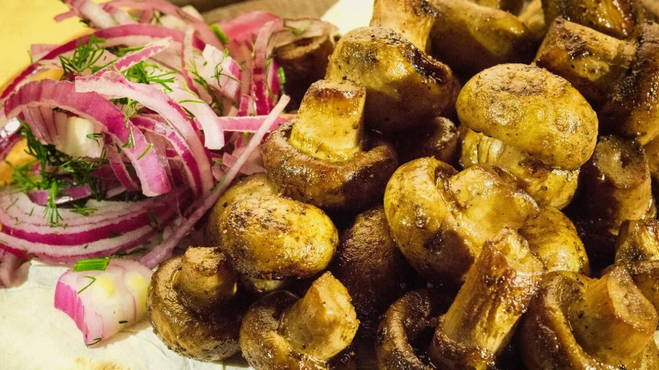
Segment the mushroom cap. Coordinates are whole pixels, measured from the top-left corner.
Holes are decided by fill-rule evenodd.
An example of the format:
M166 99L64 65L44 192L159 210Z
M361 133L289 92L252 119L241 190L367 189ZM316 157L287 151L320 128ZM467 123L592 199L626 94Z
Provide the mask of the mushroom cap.
M293 147L288 141L293 123L287 123L271 134L268 139L262 146L263 161L269 178L283 195L329 210L360 210L376 202L381 199L387 181L398 165L396 154L391 145L381 141L374 142L372 146L366 146L365 151L359 152L347 161L337 162L324 161L313 157Z
M551 168L577 169L589 159L595 148L598 131L598 122L597 115L583 96L566 80L538 67L520 64L502 64L482 71L465 84L458 98L456 108L462 124L475 131L500 140L529 154Z
M339 240L337 230L329 217L321 210L314 206L283 197L271 195L265 195L260 197L247 197L232 203L221 216L219 222L222 243L220 247L237 271L250 277L263 279L307 278L319 273L327 267L333 256Z
M229 303L204 312L197 313L184 305L183 301L174 286L178 272L180 272L182 257L174 257L162 263L153 275L148 296L148 315L155 332L166 345L170 349L183 355L202 361L219 361L235 354L240 350L238 343L238 335L241 322L242 310L241 303L233 300Z

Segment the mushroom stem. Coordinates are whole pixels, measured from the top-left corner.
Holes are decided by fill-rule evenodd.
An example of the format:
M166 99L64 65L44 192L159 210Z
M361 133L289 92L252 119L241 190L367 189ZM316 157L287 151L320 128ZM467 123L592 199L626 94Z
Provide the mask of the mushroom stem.
M576 23L570 22L558 17L551 26L535 58L536 65L543 67L569 81L586 97L593 103L598 105L604 103L612 87L624 74L630 66L634 56L635 48L633 44L607 35Z
M359 322L356 317L356 313L347 290L331 273L327 272L313 283L303 298L297 301L284 315L282 322L282 335L287 338L292 348L296 351L303 353L320 360L328 360L340 352L352 342L358 328Z
M182 258L180 270L175 276L174 288L181 292L187 307L196 309L209 309L230 299L237 293L237 274L229 267L225 257L217 248L188 248Z
M486 368L508 342L511 336L513 327L524 312L535 292L543 270L541 262L532 254L525 241L516 233L508 229L503 231L498 239L486 244L477 260L467 274L465 282L446 314L440 318L440 322L430 347L431 358L436 366L448 368Z
M347 81L335 82L322 80L314 83L305 94L298 113L298 117L292 128L289 141L293 147L315 158L332 162L347 161L361 150L364 105L366 97L365 89Z
M386 27L396 30L419 49L428 52L429 48L429 35L433 25L437 16L437 11L432 6L428 0L375 0L373 12L370 25Z
M616 246L615 264L627 264L639 261L659 260L659 221L655 219L649 219L647 220L639 220L627 221L623 223L620 229Z
M626 359L635 357L645 348L652 336L657 324L657 313L652 305L635 285L629 274L624 268L616 266L600 279L592 282L585 291L582 298L572 303L568 312L568 317L575 337L581 346L590 354L610 364L616 364Z

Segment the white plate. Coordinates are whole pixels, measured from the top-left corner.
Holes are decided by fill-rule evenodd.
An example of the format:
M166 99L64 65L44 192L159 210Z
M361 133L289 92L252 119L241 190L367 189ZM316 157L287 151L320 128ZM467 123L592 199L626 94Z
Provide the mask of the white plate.
M90 349L85 346L81 334L71 319L63 313L53 307L54 287L58 278L65 270L64 268L35 264L30 269L28 281L19 287L10 289L0 289L0 370L82 369L131 370L151 369L156 370L179 369L188 370L218 370L218 364L206 363L187 359L169 350L155 335L149 325L145 322L135 327L126 329L107 344L98 348ZM371 14L372 0L340 0L323 18L337 25L343 33L353 28L368 24ZM222 364L219 368L229 370L246 369L246 366Z

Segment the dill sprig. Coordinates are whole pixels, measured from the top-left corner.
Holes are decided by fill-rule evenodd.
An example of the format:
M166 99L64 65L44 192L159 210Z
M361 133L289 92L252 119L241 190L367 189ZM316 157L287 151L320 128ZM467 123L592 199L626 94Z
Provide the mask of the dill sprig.
M62 68L67 75L76 74L80 74L89 69L93 73L98 71L113 63L113 60L103 65L96 65L103 55L105 49L102 45L106 40L91 35L86 44L81 44L77 46L70 58L63 56L59 57Z
M144 84L155 83L160 84L165 90L171 92L172 90L168 84L175 83L175 71L167 71L156 64L142 61L123 71L124 75L128 80L139 83L146 83Z
M26 192L33 190L48 190L48 197L44 215L51 226L62 226L62 218L56 200L62 189L68 187L86 185L90 187L93 196L97 198L102 197L100 185L94 175L94 171L107 160L103 158L97 161L80 158L75 158L57 150L54 145L41 143L35 136L29 126L25 122L21 122L21 135L25 138L27 146L26 153L32 156L34 160L14 168L13 179L14 186L21 191ZM80 214L91 213L81 209L84 205L80 203L74 203L74 210L77 204Z

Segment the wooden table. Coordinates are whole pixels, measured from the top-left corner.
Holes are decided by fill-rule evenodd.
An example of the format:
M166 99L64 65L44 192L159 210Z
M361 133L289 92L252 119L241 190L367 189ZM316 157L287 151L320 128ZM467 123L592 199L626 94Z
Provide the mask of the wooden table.
M209 24L220 20L229 19L247 11L259 10L268 11L280 16L292 18L299 17L320 17L338 0L251 0L222 7L203 13L205 19Z

